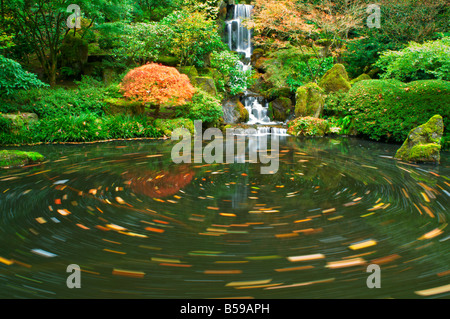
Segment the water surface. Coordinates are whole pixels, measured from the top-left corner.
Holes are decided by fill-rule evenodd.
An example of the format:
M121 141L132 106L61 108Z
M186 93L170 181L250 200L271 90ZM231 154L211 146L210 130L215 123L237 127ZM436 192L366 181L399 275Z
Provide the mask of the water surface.
M281 298L401 298L448 297L450 293L432 289L450 284L448 213L450 198L450 156L443 152L441 165L413 165L391 159L399 146L354 139L298 139L287 137L280 142L280 168L275 175L262 175L258 163L213 164L199 163L175 165L171 159L172 141L146 141L101 143L89 145L44 146L20 148L41 152L48 159L43 165L0 171L0 298L221 298L226 297ZM74 263L81 267L81 289L68 289L66 267ZM381 267L381 289L369 289L365 283L369 275L366 270L371 263Z

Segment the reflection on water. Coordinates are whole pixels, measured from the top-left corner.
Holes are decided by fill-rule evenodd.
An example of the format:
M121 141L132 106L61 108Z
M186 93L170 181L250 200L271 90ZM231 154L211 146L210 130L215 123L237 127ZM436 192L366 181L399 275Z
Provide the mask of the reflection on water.
M260 174L262 163L187 164L175 165L171 160L172 141L124 142L78 146L43 146L32 148L48 158L44 165L0 171L0 228L1 232L0 263L0 296L10 298L210 298L233 297L274 298L384 298L449 297L450 270L448 215L450 191L449 153L443 153L441 166L416 165L395 161L392 157L398 146L353 139L296 139L288 137L280 141L278 174ZM82 269L81 289L68 289L66 267L77 263ZM378 264L381 268L381 289L369 289L366 284L369 264Z

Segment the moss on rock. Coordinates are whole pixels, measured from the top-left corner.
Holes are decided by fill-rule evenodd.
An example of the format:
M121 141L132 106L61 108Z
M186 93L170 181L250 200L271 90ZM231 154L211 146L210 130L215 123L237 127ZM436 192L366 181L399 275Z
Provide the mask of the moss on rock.
M178 128L183 128L188 129L191 134L193 135L195 134L195 130L193 121L189 119L179 118L175 118L177 119L159 119L155 120L154 124L155 128L156 128L162 132L165 136L169 137L171 136L173 131Z
M395 158L407 161L418 162L430 162L439 163L440 161L441 140L444 132L444 126L442 116L438 115L434 115L428 122L413 129L411 131L400 149L396 152Z
M7 168L18 167L34 163L38 163L44 161L44 156L36 152L27 152L15 150L2 150L0 153L0 168Z
M349 79L348 74L345 68L342 64L336 64L329 70L325 74L320 81L319 86L324 89L326 93L343 91L341 92L347 92L351 89L351 84L349 83Z
M324 90L315 83L308 83L308 84L301 86L297 89L296 95L295 116L298 117L303 117L308 116L319 117L323 110L325 101L325 97Z
M195 66L184 66L180 67L177 67L177 70L182 74L183 74L187 75L193 85L195 85L195 78L199 76L199 73Z
M138 101L132 101L127 99L121 98L109 98L104 100L107 106L103 107L103 111L104 111L106 115L116 115L120 114L131 115L140 115L144 113L145 107L143 103Z
M208 93L214 96L218 96L216 95L218 94L214 79L212 77L202 76L198 76L200 77L195 77L194 80L196 84L195 85L199 88Z
M368 75L364 73L362 74L356 78L350 81L350 84L353 85L358 82L366 80L371 80L371 77Z
M289 98L283 97L281 97L269 103L269 116L272 120L276 121L280 121L284 122L287 119L292 107L292 102Z

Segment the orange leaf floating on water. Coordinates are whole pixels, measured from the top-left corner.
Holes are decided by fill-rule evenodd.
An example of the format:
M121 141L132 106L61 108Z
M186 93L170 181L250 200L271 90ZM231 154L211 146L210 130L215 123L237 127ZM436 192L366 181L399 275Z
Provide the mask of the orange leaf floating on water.
M114 253L119 254L125 255L127 253L119 251L118 251L107 249L102 249L105 251Z
M96 195L97 191L97 189L90 189L88 192L89 194Z
M424 192L421 192L422 197L423 197L426 202L430 202L429 198L428 197Z
M169 222L165 221L158 220L154 219L153 221L157 223L165 224L169 224Z
M394 255L391 255L375 259L374 258L371 262L371 264L375 264L379 265L383 264L388 263L397 259L401 257L397 254L392 254Z
M107 227L114 230L119 231L123 231L127 229L123 227L115 224L107 224L106 227Z
M310 254L312 255L294 256L287 257L288 260L292 262L302 261L306 261L322 259L325 258L325 255L321 254Z
M65 209L60 209L56 210L59 211L57 212L64 216L71 214L72 213Z
M91 228L85 226L81 224L76 224L77 226L83 229L88 230Z
M323 210L322 213L325 214L334 212L337 210L335 208L331 208L329 209Z
M145 230L146 230L158 233L164 233L165 230L151 227L146 227Z
M447 285L446 285L429 289L418 291L414 292L417 294L421 296L430 296L443 293L450 292L450 284L449 284Z
M295 237L299 236L298 233L287 233L283 234L275 234L275 237L278 238L288 238Z
M35 219L38 223L42 224L46 223L46 220L44 218L40 217L39 217Z
M236 214L230 213L220 213L219 215L227 217L236 217Z
M246 281L239 281L231 282L226 284L227 287L246 286L255 285L262 285L270 283L273 280L271 279L268 279L264 280Z
M113 269L112 275L118 275L122 276L138 278L142 278L146 275L145 274L144 272L125 270L117 269Z
M12 260L9 260L2 257L0 257L0 262L7 265L10 265L14 263Z
M314 267L315 266L309 265L307 266L291 267L275 269L274 270L278 272L282 272L293 271L300 270L313 269Z
M419 204L425 211L430 217L434 218L435 216L429 208L419 203Z
M218 207L214 207L208 206L207 209L214 210L219 210L219 208Z
M242 270L205 270L204 273L207 274L241 274L242 272Z
M117 197L115 198L118 203L121 204L126 204L126 203L121 197Z
M61 199L55 199L55 204L60 205L61 203Z
M347 260L344 261L328 262L326 266L328 268L334 269L341 268L356 266L362 265L366 264L366 261L364 259L360 258L355 258Z
M366 240L361 242L350 245L349 248L353 250L357 250L369 247L376 245L377 245L377 242L375 240L369 239L371 240Z
M418 238L418 240L430 239L438 236L442 234L444 232L441 229L437 228L425 234Z

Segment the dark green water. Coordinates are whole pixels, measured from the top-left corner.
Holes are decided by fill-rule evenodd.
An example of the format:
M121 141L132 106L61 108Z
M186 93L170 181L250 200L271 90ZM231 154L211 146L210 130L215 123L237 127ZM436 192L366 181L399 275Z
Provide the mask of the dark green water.
M288 136L280 143L280 166L276 175L260 175L260 164L173 164L170 153L174 143L170 141L114 142L105 144L31 147L20 149L40 151L48 160L40 166L0 171L0 298L219 298L226 297L288 298L448 298L450 279L450 239L448 226L450 195L450 155L443 152L441 166L411 165L391 159L398 146L353 139L295 139ZM68 289L66 267L74 263L81 267L81 289ZM366 284L368 265L374 263L381 267L381 288L369 289ZM445 286L441 290L427 290Z

